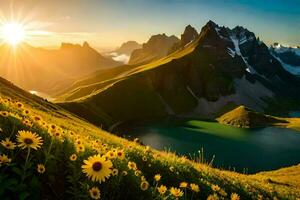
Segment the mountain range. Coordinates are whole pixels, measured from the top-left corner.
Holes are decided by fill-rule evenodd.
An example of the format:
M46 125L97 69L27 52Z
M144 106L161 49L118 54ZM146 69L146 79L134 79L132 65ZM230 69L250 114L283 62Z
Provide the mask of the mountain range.
M31 46L25 43L20 45L19 48L15 49L5 44L0 47L0 75L26 90L33 90L53 95L58 90L67 86L71 83L79 78L90 74L98 70L111 68L122 64L109 58L103 56L94 49L85 41L83 45L66 43L62 43L59 49L50 50Z
M277 43L275 43L270 47L270 51L274 57L276 57L281 63L285 70L286 70L292 74L299 76L300 76L300 47L286 47L281 45Z
M57 101L65 108L78 115L98 125L108 127L128 121L139 120L159 119L169 116L206 118L213 119L219 115L239 105L244 105L256 111L282 115L295 108L299 108L299 92L300 79L285 69L280 61L270 50L254 33L240 26L231 29L227 27L220 26L210 20L201 30L199 34L190 26L186 27L180 41L173 36L159 35L153 36L141 49L133 51L130 60L136 60L132 63L146 63L117 67L118 71L113 78L105 79L89 78L57 97ZM145 60L146 55L160 45L148 46L163 38L170 41L169 49L165 48L160 56L151 56Z

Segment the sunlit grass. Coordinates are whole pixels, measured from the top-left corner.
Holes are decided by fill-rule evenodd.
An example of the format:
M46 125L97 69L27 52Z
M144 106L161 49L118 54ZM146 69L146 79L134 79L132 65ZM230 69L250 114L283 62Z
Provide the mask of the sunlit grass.
M295 189L265 181L268 176L260 175L249 176L231 172L211 168L205 159L200 157L192 161L185 157L179 157L171 152L161 152L139 144L138 140L134 141L125 140L104 131L75 117L56 106L38 99L34 99L13 93L8 90L5 95L1 95L0 102L0 139L2 143L0 149L0 179L1 185L0 196L5 197L9 196L16 199L20 198L79 199L184 199L262 199L284 198L292 199L300 194ZM2 144L7 144L8 140L16 146L9 148ZM20 131L28 133L20 136Z

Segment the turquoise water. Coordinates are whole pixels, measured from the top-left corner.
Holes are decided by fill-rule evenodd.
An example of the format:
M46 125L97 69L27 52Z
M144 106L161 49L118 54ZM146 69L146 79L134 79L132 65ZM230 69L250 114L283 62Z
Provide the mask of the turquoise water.
M273 127L254 129L244 129L231 127L220 124L216 122L209 122L194 120L189 121L173 123L154 124L147 126L135 127L131 132L133 137L139 137L144 144L149 145L157 149L162 150L169 149L179 154L189 155L197 153L202 147L204 150L205 158L208 162L215 156L213 163L214 166L229 169L234 169L241 172L245 170L249 173L265 170L277 169L281 167L288 166L300 163L300 132L295 131L288 129L277 128Z
M294 112L290 112L289 117L300 117L300 111L292 111Z

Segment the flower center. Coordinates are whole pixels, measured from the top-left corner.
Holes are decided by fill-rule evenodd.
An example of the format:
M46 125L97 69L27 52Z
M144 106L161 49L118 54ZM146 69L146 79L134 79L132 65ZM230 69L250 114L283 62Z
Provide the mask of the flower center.
M97 196L98 192L97 194L97 191L93 191L93 195L96 196Z
M32 139L29 138L25 138L24 140L24 144L25 142L28 146L29 145L33 143Z
M98 172L99 171L102 169L102 164L99 162L95 162L92 166L93 170Z

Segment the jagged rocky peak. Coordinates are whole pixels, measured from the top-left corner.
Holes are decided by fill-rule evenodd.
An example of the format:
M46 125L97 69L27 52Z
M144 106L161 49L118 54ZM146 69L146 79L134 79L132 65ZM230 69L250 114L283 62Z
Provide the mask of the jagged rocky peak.
M65 43L64 42L62 43L61 44L60 50L61 48L62 50L65 49L71 49L76 47L79 48L82 46L79 44Z
M90 48L90 46L88 42L86 41L85 41L82 46L84 48Z
M181 46L184 46L188 44L192 41L193 41L198 37L198 33L196 29L190 25L186 26L186 27L183 34L181 34Z
M64 43L61 43L61 45L60 49L63 50L76 49L80 49L82 48L87 49L91 48L88 42L84 41L86 42L83 42L82 47L80 44L66 43L62 42Z
M147 41L148 42L143 44L143 49L146 50L151 50L149 51L157 50L162 51L160 50L166 48L167 50L175 43L179 41L179 40L176 36L172 35L173 36L167 36L164 32L163 34L159 34L151 36L151 38Z
M151 36L149 40L145 43L143 45L141 49L137 49L132 52L129 62L129 64L145 63L153 60L161 58L167 55L172 46L180 41L176 36L172 35L173 36L167 36L164 32L163 34L159 34Z

